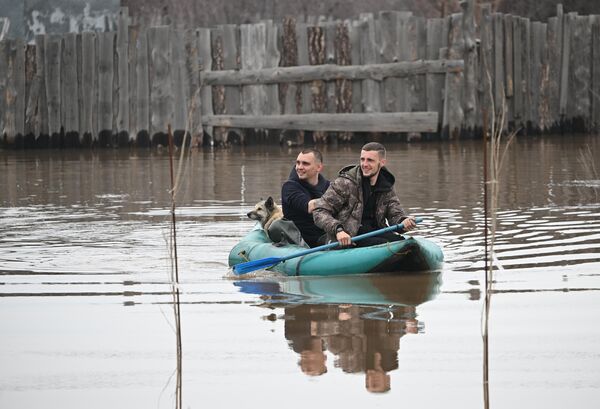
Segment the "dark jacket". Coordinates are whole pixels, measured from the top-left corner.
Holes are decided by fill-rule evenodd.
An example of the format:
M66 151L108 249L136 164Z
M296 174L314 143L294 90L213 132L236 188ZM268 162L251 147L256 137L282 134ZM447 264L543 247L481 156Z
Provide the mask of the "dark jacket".
M336 229L338 225L342 225L345 231L352 236L357 235L363 216L364 203L363 198L362 173L359 165L352 165L344 168L339 172L339 176L331 184L328 190L317 203L313 215L315 224L326 232L328 240L336 240ZM384 166L380 172L374 192L375 198L375 219L377 227L380 228L399 223L407 217L393 188L396 179Z
M293 168L287 181L283 184L281 193L283 213L285 218L294 222L300 231L305 242L311 247L316 246L319 238L324 234L323 230L315 226L312 215L307 211L309 201L321 197L329 186L330 182L319 173L317 186L313 186L306 182L299 179L295 169Z

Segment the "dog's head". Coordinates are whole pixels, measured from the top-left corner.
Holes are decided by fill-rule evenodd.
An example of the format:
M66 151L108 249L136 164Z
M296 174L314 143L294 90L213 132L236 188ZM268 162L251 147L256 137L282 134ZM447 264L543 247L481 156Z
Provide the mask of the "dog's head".
M256 204L253 210L247 213L247 215L250 219L258 221L263 225L269 220L275 212L276 214L277 206L274 202L273 198L269 196L266 200L262 200Z

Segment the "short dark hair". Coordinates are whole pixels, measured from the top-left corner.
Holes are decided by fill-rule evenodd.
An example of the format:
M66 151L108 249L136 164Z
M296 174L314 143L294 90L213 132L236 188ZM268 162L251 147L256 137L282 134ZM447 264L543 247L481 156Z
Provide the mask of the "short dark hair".
M386 156L386 150L384 146L380 143L376 142L369 142L363 146L361 150L368 151L377 151L378 153L381 158L385 158Z
M312 153L317 161L317 162L321 163L323 162L323 158L322 154L319 150L311 148L305 148L307 149L303 149L300 153L303 154L307 154Z

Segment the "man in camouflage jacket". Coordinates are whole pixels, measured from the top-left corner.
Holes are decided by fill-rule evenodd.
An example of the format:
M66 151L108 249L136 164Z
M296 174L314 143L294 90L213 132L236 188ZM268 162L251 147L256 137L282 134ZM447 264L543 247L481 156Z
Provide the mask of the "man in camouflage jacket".
M412 230L416 225L414 219L405 213L393 188L395 178L384 166L386 162L385 149L381 144L372 141L361 148L360 165L353 165L343 168L336 179L322 197L317 200L313 215L315 224L326 232L327 241L339 241L342 246L347 246L351 244L351 237L379 229L394 224L403 223L405 230ZM391 241L401 240L402 236L392 233L388 233L365 239L355 243L361 246L371 245Z

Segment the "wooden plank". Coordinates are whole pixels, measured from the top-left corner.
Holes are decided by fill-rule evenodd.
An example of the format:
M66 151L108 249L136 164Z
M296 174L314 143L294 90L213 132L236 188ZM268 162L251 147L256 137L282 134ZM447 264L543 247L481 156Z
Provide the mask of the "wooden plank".
M351 63L351 50L349 28L349 22L340 22L337 23L335 47L336 51L336 58L335 63L339 66L349 66ZM337 108L337 113L351 113L353 108L352 103L352 81L345 79L338 79L336 82ZM350 132L341 132L337 135L338 141L351 141L354 135Z
M570 70L570 78L569 82L570 90L569 96L572 102L568 104L567 112L568 118L572 120L573 131L578 132L584 132L589 129L590 109L591 105L590 101L591 77L591 50L592 46L591 41L591 22L589 16L575 16L571 31L571 47Z
M493 108L493 85L494 81L493 48L493 20L490 4L486 4L481 7L480 31L481 35L480 56L479 61L480 73L479 75L481 79L478 90L479 94L481 113L481 117L486 117L490 129L492 125L492 116L495 111Z
M463 57L465 61L464 80L464 121L463 128L468 132L473 133L478 125L477 104L477 98L476 85L478 81L477 74L477 56L475 32L475 21L474 10L475 6L473 0L461 3L463 10L463 15L462 24L464 52Z
M81 85L81 113L80 128L81 140L84 145L90 145L97 140L97 129L94 125L94 113L97 109L95 94L97 78L96 55L96 34L91 32L82 33L81 44L82 63L81 70Z
M266 27L264 23L259 24L244 24L240 26L241 40L240 44L241 70L258 70L264 68L266 37ZM249 115L265 115L266 95L264 87L256 85L246 85L242 87L242 113Z
M498 13L495 13L492 18L493 35L494 71L494 82L493 86L494 90L494 99L495 115L498 120L506 113L505 94L505 88L504 83L505 79L504 66L504 43L503 45L504 36L503 31L504 27L502 14Z
M9 40L2 39L0 42L0 140L3 140L6 134L5 126L6 124L6 115L7 111L6 106L6 98L7 94L6 91L7 87L8 69L8 58Z
M148 31L150 78L150 135L151 143L155 145L159 144L164 146L168 143L167 136L167 126L173 122L173 91L171 85L171 78L170 73L172 57L172 51L170 45L169 26L151 27Z
M400 20L400 13L395 11L385 11L379 13L379 24L381 32L381 63L394 63L400 61L400 46L398 30L402 23ZM394 112L401 111L401 100L405 99L405 94L400 92L400 79L396 77L383 78L382 94L383 104L382 108L384 112Z
M592 80L591 99L591 124L590 129L596 131L600 130L600 16L592 16L592 69L591 76Z
M447 74L446 78L445 95L445 99L448 129L447 130L448 135L451 139L459 137L464 119L463 99L464 77L462 72L453 72ZM451 15L450 27L448 45L448 58L453 59L459 58L463 55L464 47L464 36L462 30L462 13L456 13Z
M130 136L132 132L130 128L130 104L129 65L129 16L127 7L121 7L118 14L116 44L116 100L117 107L116 130L117 145L127 145L130 140Z
M171 57L169 63L169 73L171 90L173 94L172 101L173 104L169 115L172 119L171 124L176 144L181 144L186 127L186 120L188 109L188 102L189 86L187 83L187 77L185 59L186 50L185 49L185 38L183 30L171 27L169 31L169 44Z
M351 51L351 63L356 66L361 64L360 57L360 46L361 48L360 39L360 22L355 20L350 23L349 28L349 32ZM362 97L362 81L353 80L352 83L352 112L358 113L359 112L364 112Z
M201 123L201 95L200 76L201 66L198 45L198 30L192 29L187 29L184 31L185 67L184 73L185 75L185 91L187 104L186 108L185 127L187 134L184 135L186 146L190 146L197 147L202 145L203 141L203 131Z
M512 125L514 122L514 103L513 99L514 93L514 85L513 81L514 75L513 52L513 15L507 14L503 16L504 27L503 31L504 35L503 53L504 73L505 76L504 81L504 90L506 107L507 123Z
M437 130L437 112L405 112L403 113L362 113L336 114L324 113L264 116L232 115L221 115L207 116L202 118L203 123L214 126L251 128L286 129L321 131L335 131L374 132L433 132Z
M40 79L37 74L37 66L35 45L30 44L26 46L25 57L25 94L26 103L25 107L24 142L24 147L33 147L36 135L36 131L39 127L38 102L39 100L39 90L41 83Z
M328 22L321 25L325 35L325 64L336 64L336 51L335 47L336 41L336 34L337 22ZM325 95L326 107L326 112L333 113L337 112L336 86L335 81L326 81L325 85L326 87Z
M266 29L266 47L264 67L269 68L277 67L280 65L281 55L279 48L280 27L271 20L265 21ZM272 115L281 114L282 110L279 98L279 90L277 84L267 85L265 90L267 98L267 105L265 108L265 113Z
M304 23L296 23L297 44L298 50L297 54L298 62L298 66L307 67L310 65L309 52L308 29L308 25ZM297 112L302 113L310 113L312 109L312 98L310 84L305 83L300 85L300 92L299 97L297 100Z
M523 70L522 80L524 92L523 109L523 122L529 127L531 120L531 27L531 23L529 19L525 18L519 18L520 22L522 25L522 38L521 40L523 44L522 51L522 72Z
M61 72L62 77L61 80L62 87L61 98L61 114L64 131L64 142L66 146L77 146L80 144L79 123L79 96L77 66L77 35L74 33L66 33L63 37L63 42Z
M136 77L137 73L137 57L139 40L140 28L138 25L128 25L128 52L127 56L128 66L128 91L129 99L128 103L129 117L129 122L127 127L128 131L128 143L131 144L135 142L138 131L137 112L138 101L137 88L137 81Z
M396 38L398 58L398 62L410 62L414 59L412 53L414 42L414 26L411 22L412 17L412 13L408 12L397 13L397 23L398 27L396 31L397 39ZM414 92L410 78L399 77L396 83L396 88L395 92L398 97L395 108L399 112L409 112L411 108Z
M571 30L577 13L570 13L563 17L562 34L562 45L561 64L560 79L559 102L559 113L563 121L567 115L567 109L569 85L569 67L571 43Z
M306 29L308 30L309 52L309 60L311 65L320 65L325 64L325 31L323 27L319 26L310 26ZM311 98L312 102L311 107L311 112L321 113L326 112L327 108L326 95L326 83L320 79L316 79L311 82ZM322 130L317 130L313 134L313 142L326 142L327 135Z
M18 139L16 134L17 132L17 103L18 93L15 64L17 63L17 40L11 39L6 42L6 49L5 54L7 63L6 74L6 81L3 95L5 99L4 106L4 123L3 132L5 137L5 141L8 146L14 147Z
M238 47L239 41L239 28L234 25L221 25L211 31L211 37L213 53L213 70L239 70L238 60L239 54ZM237 114L241 113L241 91L239 86L226 86L213 89L214 103L215 112L220 113ZM228 133L239 134L243 143L243 136L239 130L215 129L214 132L214 142L220 145L229 143Z
M360 37L361 43L360 47L361 65L377 64L379 57L377 51L378 47L377 45L374 16L371 13L361 15L361 22L360 27L361 33ZM370 79L366 79L362 81L362 90L364 110L367 113L381 112L381 107L382 103L381 98L380 82Z
M202 76L205 85L236 85L265 84L291 82L307 82L319 80L337 80L341 79L360 80L368 79L376 81L391 77L403 77L431 73L444 74L448 72L460 73L464 68L464 63L462 59L441 59L437 60L425 60L378 64L354 65L340 66L342 65L327 64L312 66L282 67L243 71L237 70L229 70L206 72Z
M445 76L435 73L426 73L426 80L427 111L439 112L438 118L442 119L443 111L443 91ZM443 33L443 19L435 18L437 19L428 19L427 24L427 52L426 59L433 60L439 58L439 50L447 44L443 44L443 38L447 38L448 33Z
M48 143L48 114L46 93L45 72L46 68L45 61L45 35L35 35L36 57L36 77L39 78L39 96L37 114L39 118L38 125L34 132L36 139L36 145L42 147L46 147Z
M531 26L531 72L530 70L531 78L530 82L531 96L531 114L530 119L532 128L538 132L541 128L541 97L543 86L542 75L544 67L544 58L546 43L545 44L546 34L546 25L539 22L533 22Z
M150 70L148 33L148 29L142 29L138 37L136 57L136 79L137 101L136 120L137 126L135 138L138 145L143 146L148 146L151 142L150 131L151 133L150 98Z
M296 18L288 16L284 18L282 38L283 38L282 59L281 64L284 68L298 65L298 42L296 30ZM298 112L296 104L296 100L298 92L298 85L294 83L280 83L280 92L283 96L283 102L282 113L287 114L292 114Z
M210 29L205 28L201 28L196 30L198 53L200 75L201 75L211 71L213 63L212 61ZM205 85L200 78L201 89L200 93L201 117L213 114L213 103L212 86L205 86ZM213 132L213 127L207 127L206 130L208 137L207 141L211 146L214 145ZM202 130L202 136L201 140L197 141L200 145L204 143L204 130ZM194 134L196 136L201 133L199 128ZM200 120L199 127L202 128Z
M546 70L544 71L543 78L546 84L544 88L543 104L547 107L547 112L543 119L542 126L542 130L549 130L554 128L558 123L560 119L559 110L559 95L560 73L560 67L562 43L561 29L562 21L555 17L548 19L547 42L547 61Z
M426 28L425 19L422 17L413 17L412 21L414 32L412 50L412 61L423 60L425 59L426 44ZM413 96L410 111L423 111L427 109L426 92L426 77L423 75L414 75L409 77L409 79L412 83Z
M58 35L50 34L45 37L45 78L48 114L48 130L51 146L59 146L61 143L61 126L60 103L60 96L61 90L60 85L61 43L61 37Z
M97 33L98 47L98 143L102 146L112 146L114 143L113 139L114 121L113 111L114 107L113 84L115 72L114 63L114 56L115 32Z
M514 43L512 51L513 71L514 86L513 87L513 117L515 129L526 126L524 119L524 95L525 91L523 83L523 62L522 57L524 45L522 41L523 35L522 33L523 25L518 17L512 25Z

